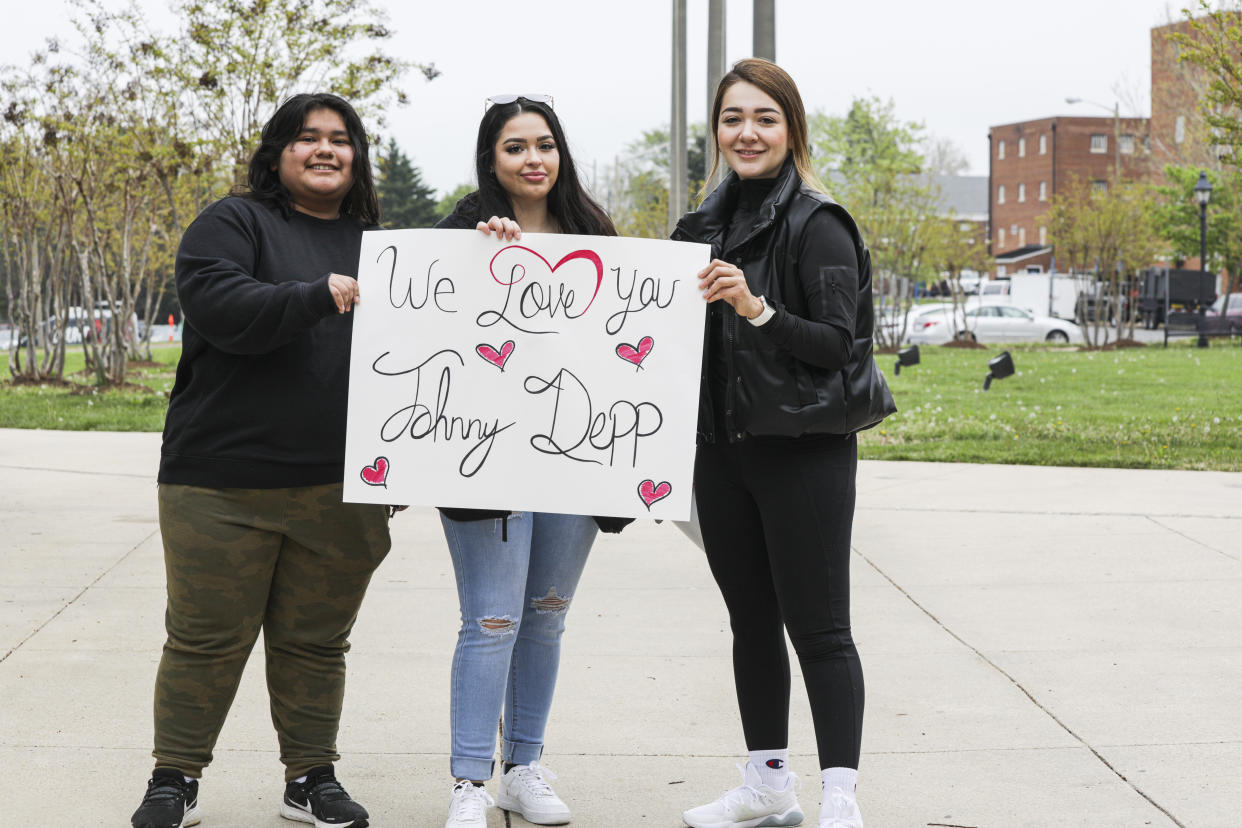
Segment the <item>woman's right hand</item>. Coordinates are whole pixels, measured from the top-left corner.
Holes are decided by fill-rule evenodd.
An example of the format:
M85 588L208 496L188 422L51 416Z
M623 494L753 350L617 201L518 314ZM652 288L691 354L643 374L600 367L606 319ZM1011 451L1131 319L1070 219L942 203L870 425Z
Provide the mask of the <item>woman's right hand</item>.
M493 216L486 222L479 221L476 229L485 234L495 232L498 238L507 241L513 241L521 239L521 229L516 221L506 217Z
M328 285L338 312L342 314L351 311L354 305L360 302L359 287L357 282L354 278L334 273L330 273Z

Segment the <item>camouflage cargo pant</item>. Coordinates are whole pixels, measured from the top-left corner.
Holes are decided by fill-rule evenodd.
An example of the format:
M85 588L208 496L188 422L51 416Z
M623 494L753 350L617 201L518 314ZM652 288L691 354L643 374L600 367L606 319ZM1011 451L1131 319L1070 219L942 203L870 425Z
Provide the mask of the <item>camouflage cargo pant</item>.
M163 484L159 485L159 512L167 579L166 641L156 680L154 710L156 766L175 768L196 779L212 758L212 752L258 634L263 630L270 706L288 782L318 765L337 761L336 740L343 699L348 638L372 574L391 548L385 506L342 503L340 484L288 489L215 489Z

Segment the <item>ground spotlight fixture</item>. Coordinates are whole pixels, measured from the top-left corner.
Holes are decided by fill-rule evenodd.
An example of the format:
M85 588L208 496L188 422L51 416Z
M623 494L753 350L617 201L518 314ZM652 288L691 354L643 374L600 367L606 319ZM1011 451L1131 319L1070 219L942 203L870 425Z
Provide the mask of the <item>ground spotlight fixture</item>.
M1010 376L1015 373L1014 364L1010 353L1004 350L1001 354L988 361L989 372L985 378L983 386L983 390L988 390L993 379L1002 379Z
M920 360L919 350L917 345L912 345L898 351L894 371L894 376L899 375L902 366L910 367L919 364Z

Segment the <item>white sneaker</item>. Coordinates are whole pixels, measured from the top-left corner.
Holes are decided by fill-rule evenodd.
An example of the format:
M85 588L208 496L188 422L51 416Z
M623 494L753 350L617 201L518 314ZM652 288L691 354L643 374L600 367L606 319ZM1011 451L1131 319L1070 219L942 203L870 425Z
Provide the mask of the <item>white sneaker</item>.
M771 828L800 825L804 818L796 797L797 779L792 773L785 789L777 791L761 783L758 770L748 761L745 766L737 766L743 777L743 783L712 803L683 812L684 822L692 828Z
M558 825L570 823L570 810L553 790L546 780L557 778L550 770L534 762L527 765L516 765L500 778L497 804L501 809L518 813L528 822L540 825Z
M486 809L496 803L482 786L477 786L467 779L455 784L452 790L448 817L444 828L486 828Z
M819 818L819 828L863 828L862 818L853 793L834 786L830 791L826 791Z

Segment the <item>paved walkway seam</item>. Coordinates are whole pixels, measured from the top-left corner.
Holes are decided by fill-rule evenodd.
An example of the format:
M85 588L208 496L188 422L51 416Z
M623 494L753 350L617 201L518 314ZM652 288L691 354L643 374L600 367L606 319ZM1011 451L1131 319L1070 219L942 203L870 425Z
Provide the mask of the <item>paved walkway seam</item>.
M0 663L2 663L49 624L58 618L64 611L75 603L102 579L123 562L136 550L153 537L158 535L158 529L150 533L110 565L93 580L79 591L75 596L66 602L54 613L40 624L19 642L0 657Z
M970 650L985 663L1007 679L1029 699L1034 705L1096 757L1104 766L1136 793L1171 820L1179 828L1187 828L1174 815L1131 781L1108 761L1101 753L1078 734L1043 704L1014 677L989 658L980 650L968 642L942 622L873 561L855 547L852 549L876 572L886 580L919 610L951 637Z

